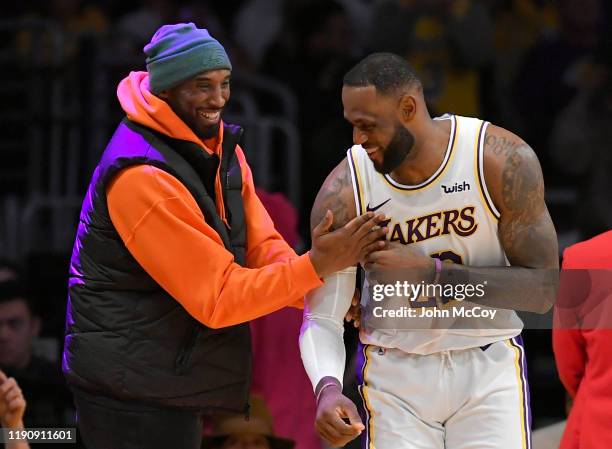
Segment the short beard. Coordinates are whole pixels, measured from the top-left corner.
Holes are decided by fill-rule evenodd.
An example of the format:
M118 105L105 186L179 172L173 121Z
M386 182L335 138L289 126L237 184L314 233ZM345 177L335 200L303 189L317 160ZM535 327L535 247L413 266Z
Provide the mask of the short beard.
M213 125L202 130L198 130L196 133L201 140L207 140L218 136L219 131L220 123L216 123L218 124Z
M374 166L377 171L383 174L388 174L399 167L404 162L414 146L414 136L404 127L398 123L395 127L394 135L384 151L381 164L374 162Z

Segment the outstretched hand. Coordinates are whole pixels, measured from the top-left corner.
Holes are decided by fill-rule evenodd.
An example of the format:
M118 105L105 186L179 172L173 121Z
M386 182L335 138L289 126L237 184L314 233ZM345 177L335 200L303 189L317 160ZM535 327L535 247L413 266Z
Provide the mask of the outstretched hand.
M370 212L356 217L343 226L332 232L333 214L329 209L319 224L312 229L312 248L310 252L311 261L319 277L323 277L351 266L354 266L371 252L383 248L384 243L381 239L386 235L386 228L377 227L385 218L383 214L376 215Z

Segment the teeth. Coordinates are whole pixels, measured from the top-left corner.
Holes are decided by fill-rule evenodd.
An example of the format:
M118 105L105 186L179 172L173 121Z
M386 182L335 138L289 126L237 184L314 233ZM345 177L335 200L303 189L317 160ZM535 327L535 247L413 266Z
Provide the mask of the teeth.
M218 111L216 112L200 112L200 115L203 117L208 120L215 120L219 118L220 112Z

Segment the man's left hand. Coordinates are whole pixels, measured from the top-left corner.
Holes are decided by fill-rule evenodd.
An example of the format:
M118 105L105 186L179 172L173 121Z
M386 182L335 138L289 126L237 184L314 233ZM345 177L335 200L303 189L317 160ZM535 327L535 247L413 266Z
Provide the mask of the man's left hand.
M375 270L412 269L420 271L428 272L435 269L435 264L432 258L417 252L408 245L404 245L397 242L386 242L385 247L381 250L374 251L365 257L365 263L364 267L368 270Z

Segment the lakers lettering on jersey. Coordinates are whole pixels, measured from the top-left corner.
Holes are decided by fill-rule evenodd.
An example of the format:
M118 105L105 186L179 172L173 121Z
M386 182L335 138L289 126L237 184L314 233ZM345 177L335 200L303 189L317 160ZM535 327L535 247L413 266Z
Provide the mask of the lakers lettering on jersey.
M460 209L454 209L436 212L424 216L408 219L403 222L398 222L390 220L384 224L392 229L388 240L392 242L396 241L403 244L409 244L421 242L429 239L454 233L462 237L466 237L474 233L478 226L474 216L475 210L475 206L467 206Z
M450 120L450 136L442 163L428 179L417 185L401 185L389 175L377 172L364 149L359 145L352 146L347 153L352 179L356 209L359 214L371 211L384 214L389 218L385 225L388 229L387 240L411 247L422 254L472 266L507 266L508 262L499 238L498 229L499 212L495 207L484 182L483 157L484 139L488 123L474 118L446 115L435 120ZM446 350L481 346L518 335L523 325L514 311L498 309L494 319L458 318L435 329L383 329L374 327L368 319L368 309L374 305L369 295L369 280L367 272L361 301L365 311L361 335L363 343L398 348L410 352L424 354Z

